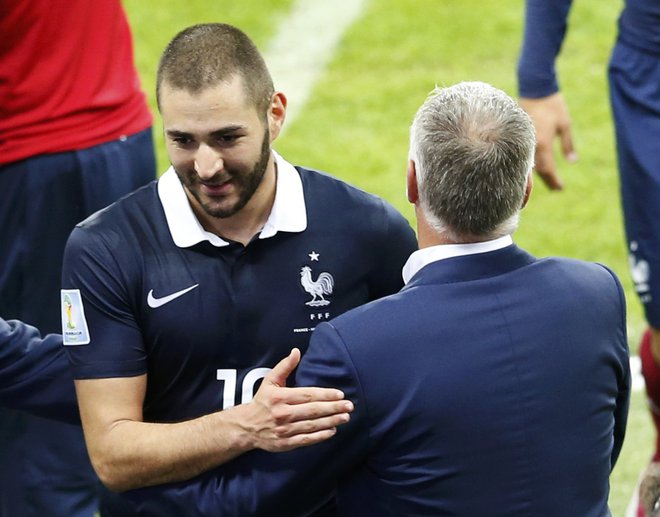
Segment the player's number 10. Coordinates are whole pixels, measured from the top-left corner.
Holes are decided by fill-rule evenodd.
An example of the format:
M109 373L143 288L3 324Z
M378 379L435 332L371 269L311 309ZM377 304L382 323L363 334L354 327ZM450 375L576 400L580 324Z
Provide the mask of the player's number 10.
M237 373L237 369L217 369L217 380L224 381L223 394L223 410L236 405L236 395ZM250 402L254 395L254 386L260 380L272 369L268 368L255 368L247 373L242 381L241 398L240 403L242 404Z

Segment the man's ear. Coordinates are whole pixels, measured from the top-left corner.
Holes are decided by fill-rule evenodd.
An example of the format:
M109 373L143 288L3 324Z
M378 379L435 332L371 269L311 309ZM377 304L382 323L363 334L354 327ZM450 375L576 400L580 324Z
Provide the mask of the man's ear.
M281 92L275 92L272 97L270 105L267 113L269 128L271 142L275 140L279 135L285 120L287 101L286 96Z
M406 187L407 197L408 201L412 204L417 204L419 198L416 168L414 161L409 158L408 163L406 179Z
M525 193L521 208L524 208L529 200L533 187L533 174L531 171L528 175L525 191Z

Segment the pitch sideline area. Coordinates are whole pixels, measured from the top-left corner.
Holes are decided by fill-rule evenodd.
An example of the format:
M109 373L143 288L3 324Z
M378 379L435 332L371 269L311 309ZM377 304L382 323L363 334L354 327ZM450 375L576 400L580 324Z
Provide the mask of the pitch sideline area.
M313 0L297 0L289 14L279 26L278 31L269 44L264 57L273 77L275 88L285 93L289 101L287 112L287 123L290 124L302 110L314 86L323 73L330 61L347 28L360 17L367 0L342 0L340 9L334 2Z

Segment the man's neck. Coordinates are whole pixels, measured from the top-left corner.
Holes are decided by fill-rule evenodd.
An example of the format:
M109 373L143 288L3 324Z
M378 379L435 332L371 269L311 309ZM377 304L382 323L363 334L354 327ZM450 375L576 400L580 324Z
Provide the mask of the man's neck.
M446 235L435 230L428 222L422 212L416 205L417 233L419 249L444 244L452 244L455 243L448 239Z
M439 232L431 226L421 210L416 208L417 229L418 243L420 249L439 245L458 244L469 244L483 242L493 239L490 237L467 236L463 239L458 240L446 232Z

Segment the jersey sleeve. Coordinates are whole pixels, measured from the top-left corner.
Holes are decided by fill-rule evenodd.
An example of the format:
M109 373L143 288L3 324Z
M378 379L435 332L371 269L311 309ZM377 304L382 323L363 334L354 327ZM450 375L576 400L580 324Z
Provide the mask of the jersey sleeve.
M518 88L520 97L533 98L538 98L547 96L557 92L559 88L555 67L555 60L559 53L566 33L568 15L573 0L526 0L524 36L518 63Z
M72 376L66 356L62 347L61 336L53 334L42 337L36 328L14 320L6 321L0 318L0 405L8 408L26 411L45 417L72 423L80 423Z
M73 369L74 378L81 379L136 376L146 373L146 354L131 299L131 288L135 289L135 273L126 261L120 264L116 254L121 252L122 245L118 236L98 234L85 227L78 227L72 232L65 249L62 282L62 322L65 348ZM74 343L67 339L67 326L71 318L77 318L79 323L86 331L86 339Z
M409 223L395 208L385 201L381 201L383 207L382 218L371 231L374 241L371 246L373 253L374 266L370 275L370 287L371 301L398 292L403 286L402 269L411 254L418 249L416 235Z
M332 506L335 488L339 480L346 480L352 470L364 460L368 450L368 430L366 424L366 406L360 384L343 341L331 323L321 323L314 332L309 348L297 370L296 385L338 387L355 405L350 422L339 427L337 434L326 442L284 453L251 452L190 482L151 487L126 493L139 505L140 515L156 516L163 515L243 515L260 516L283 515L309 515Z

